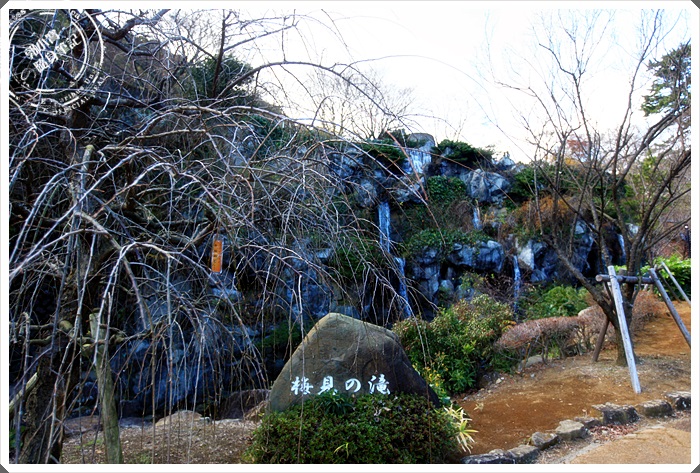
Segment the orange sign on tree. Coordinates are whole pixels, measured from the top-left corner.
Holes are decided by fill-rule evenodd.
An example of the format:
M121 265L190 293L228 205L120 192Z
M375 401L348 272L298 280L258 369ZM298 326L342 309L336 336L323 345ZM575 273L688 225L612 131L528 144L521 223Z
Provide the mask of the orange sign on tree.
M212 272L216 273L220 273L222 269L223 253L223 242L221 237L217 235L214 237L212 249L211 268Z

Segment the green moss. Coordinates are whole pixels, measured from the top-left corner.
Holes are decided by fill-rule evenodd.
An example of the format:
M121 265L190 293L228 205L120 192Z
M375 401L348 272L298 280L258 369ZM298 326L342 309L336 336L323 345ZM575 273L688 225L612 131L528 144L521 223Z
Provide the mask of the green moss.
M261 341L256 342L256 346L260 351L263 356L268 353L273 353L279 356L289 355L294 351L301 342L306 333L313 327L315 321L312 320L305 323L304 326L305 332L302 334L300 325L296 323L282 323L275 328L265 337Z
M359 147L378 162L384 166L391 170L401 167L407 158L404 152L396 143L389 139L382 140L370 140L359 144Z

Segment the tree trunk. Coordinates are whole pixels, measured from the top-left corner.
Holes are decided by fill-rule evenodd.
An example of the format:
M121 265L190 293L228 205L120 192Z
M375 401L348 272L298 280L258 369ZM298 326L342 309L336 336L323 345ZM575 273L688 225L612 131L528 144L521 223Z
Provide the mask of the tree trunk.
M42 356L38 362L36 386L28 396L24 409L23 424L26 429L21 436L22 442L18 462L26 464L59 463L62 447L62 415L58 418L54 418L52 414L55 404L63 407L65 395L64 383L59 380L58 371L60 363L60 356L58 352ZM64 410L60 408L59 415ZM52 429L54 429L54 434L52 437Z
M123 456L121 447L118 418L115 399L114 398L114 389L112 376L107 349L107 342L106 337L104 340L97 320L95 314L91 314L90 319L91 329L95 343L96 357L95 369L98 383L100 402L100 409L105 441L107 463L123 463Z

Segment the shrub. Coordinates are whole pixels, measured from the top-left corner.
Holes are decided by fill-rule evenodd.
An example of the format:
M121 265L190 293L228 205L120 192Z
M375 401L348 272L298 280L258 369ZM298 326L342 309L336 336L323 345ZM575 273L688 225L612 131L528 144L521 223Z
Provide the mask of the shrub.
M543 186L542 184L538 182L538 189L535 188L535 171L534 167L530 165L525 167L514 175L513 182L507 196L516 204L520 204L533 198L535 190L541 190Z
M513 355L518 359L524 361L531 355L541 354L544 361L554 347L558 350L560 355L565 355L569 347L577 344L576 336L580 327L580 322L577 317L551 317L543 319L532 319L508 328L497 341L495 345L499 351Z
M480 295L469 301L461 300L450 308L441 310L432 322L412 319L402 321L394 325L393 330L398 335L409 358L414 366L431 385L435 389L435 379L444 391L450 394L457 394L475 386L477 377L481 372L486 371L496 362L500 362L492 344L500 337L502 329L512 320L512 312L508 306L497 302L486 295Z
M455 177L437 176L432 176L427 179L426 186L428 195L432 203L443 205L445 206L465 197L467 190L466 184L460 179Z
M459 449L457 425L443 409L437 409L422 396L401 394L388 396L381 396L373 394L351 397L328 392L308 400L302 405L294 406L285 411L265 415L253 435L253 443L246 453L244 460L260 463L444 463L458 458ZM460 430L465 430L462 424Z
M384 262L383 253L376 239L356 236L349 236L337 244L333 256L329 262L329 266L337 271L339 276L350 281L362 276L364 270L369 264L373 264L378 267Z
M656 258L654 262L657 274L662 281L670 297L675 300L682 297L678 292L675 286L661 265L663 261L690 300L691 296L691 259L682 259L677 255L673 255L668 258ZM647 274L650 268L648 265L641 269L641 274Z
M386 139L382 140L369 140L359 144L360 149L361 149L378 162L390 170L400 169L400 168L407 159L405 152L391 139Z
M299 323L281 323L260 341L256 342L256 347L260 350L262 355L270 354L281 357L287 358L291 355L301 342L306 333L313 327L315 321L311 320L304 324L305 333L303 335Z
M474 246L482 242L488 241L488 236L484 232L479 230L467 232L455 230L425 229L411 236L409 240L404 245L403 254L406 258L420 253L426 248L432 248L437 250L442 257L446 256L448 252L452 251L454 243L459 243L465 245Z
M477 148L465 142L447 140L443 140L433 149L433 153L441 155L451 160L467 166L474 166L488 163L492 159L493 153L492 149Z
M521 305L527 319L538 319L552 317L570 317L575 316L582 310L588 307L587 296L587 292L584 288L577 289L570 286L562 286L556 285L545 291L536 291L526 297Z
M545 358L552 347L557 347L561 356L573 353L581 354L593 349L594 344L605 324L606 318L601 308L597 305L593 305L575 317L553 317L541 319L531 319L505 329L495 345L497 350L506 358L516 361L524 360L531 355L542 354ZM634 333L642 328L647 320L665 312L666 308L665 304L651 291L641 291L635 300L630 327L630 331ZM614 337L614 328L611 324L607 330L607 337Z

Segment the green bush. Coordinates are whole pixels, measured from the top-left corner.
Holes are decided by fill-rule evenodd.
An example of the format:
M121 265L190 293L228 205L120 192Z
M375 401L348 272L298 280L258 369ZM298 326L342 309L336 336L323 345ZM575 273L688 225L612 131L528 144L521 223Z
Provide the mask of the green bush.
M454 141L450 140L443 140L433 149L433 153L441 155L451 160L467 166L475 166L485 164L492 159L493 153L492 149L477 148L465 142Z
M377 240L375 239L356 236L347 236L344 241L338 242L333 256L329 262L329 266L337 271L339 276L349 281L362 276L364 270L370 263L378 267L384 263L384 259L382 251Z
M570 286L563 286L557 285L543 291L539 290L535 290L524 297L520 305L527 319L538 319L552 317L562 317L575 316L582 310L590 306L586 300L587 292L584 288L577 289Z
M275 412L265 415L253 435L253 442L243 459L250 462L271 464L286 463L311 463L315 464L346 463L443 463L458 459L459 450L457 426L443 409L436 409L422 396L401 394L386 396L373 394L351 397L328 392L315 397L300 405L292 407L283 412Z
M474 246L482 242L488 241L488 236L484 232L479 230L467 232L455 230L425 229L411 236L409 240L405 243L402 253L405 257L418 254L426 248L433 248L438 250L439 254L445 256L452 250L454 243L458 243L471 246Z
M476 386L477 377L480 373L488 371L497 363L500 370L502 365L492 345L499 337L503 328L512 320L512 311L507 305L499 303L483 293L469 301L462 300L447 309L442 309L431 323L422 320L408 319L394 325L393 330L399 337L403 346L413 365L437 392L443 390L449 394L457 394Z
M359 147L378 162L389 169L400 168L406 160L407 157L403 150L391 139L385 139L383 140L370 140L360 143Z
M673 255L668 258L663 258L659 257L654 260L654 264L656 268L656 273L662 281L665 288L670 297L675 300L682 296L676 292L678 292L675 286L667 274L665 269L660 265L663 261L690 300L691 296L691 259L682 259L677 255ZM641 269L641 274L648 274L650 266L646 266Z
M461 179L454 177L436 176L432 176L427 179L426 187L428 195L432 203L443 205L448 205L465 197L467 190L466 184Z
M260 341L256 342L256 346L263 356L270 353L287 358L291 355L301 342L303 338L311 329L316 321L311 320L304 324L304 334L302 334L300 325L297 323L282 323L269 332L270 333Z
M510 198L514 203L519 204L534 198L535 184L535 170L533 166L529 165L524 167L518 172L514 176L513 182L508 194ZM543 182L538 182L538 186L537 190L541 190L543 187Z

